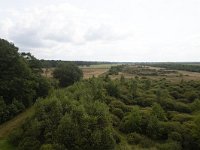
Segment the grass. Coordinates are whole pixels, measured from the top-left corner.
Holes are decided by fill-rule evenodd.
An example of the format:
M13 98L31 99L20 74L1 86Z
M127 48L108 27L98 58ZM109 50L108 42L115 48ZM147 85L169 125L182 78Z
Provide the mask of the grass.
M17 148L15 148L10 144L9 143L6 139L2 139L4 140L0 140L0 150L14 150Z
M83 78L86 79L90 78L94 76L97 77L103 74L108 71L108 69L98 68L82 68L83 74Z
M32 115L34 111L34 107L32 107L30 108L18 115L12 119L6 122L1 125L0 126L0 139L4 139L16 128L22 125L26 119L28 117Z
M7 138L12 131L16 128L20 127L24 122L26 119L27 118L31 116L34 112L34 106L32 106L32 107L23 112L12 119L0 125L0 150L15 150L15 148L8 142Z

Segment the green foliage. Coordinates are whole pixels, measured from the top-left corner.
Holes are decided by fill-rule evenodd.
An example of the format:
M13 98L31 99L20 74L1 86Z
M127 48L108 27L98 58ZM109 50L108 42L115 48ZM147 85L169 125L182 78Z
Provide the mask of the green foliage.
M160 105L156 103L154 103L152 107L152 115L159 119L161 121L165 121L166 119L166 115L164 111Z
M30 146L34 149L56 149L61 150L70 149L74 150L85 149L107 149L107 150L120 148L128 149L128 147L143 149L199 149L199 139L200 135L199 128L199 99L189 101L187 97L186 91L190 92L199 93L199 84L194 82L171 83L165 80L150 80L151 86L147 88L145 85L148 80L145 78L113 80L106 77L94 78L77 82L70 87L56 90L52 90L51 94L46 99L38 99L35 105L35 114L17 131L11 135L10 141L19 148L26 149ZM15 102L15 106L8 106L15 112L19 111L20 105ZM5 105L3 98L0 97L1 113ZM176 91L178 93L172 94L172 91Z
M170 143L166 143L158 145L158 150L181 150L182 149L180 144L177 142L168 142Z
M43 144L40 149L41 150L56 150L54 149L52 144Z
M79 69L76 65L72 63L67 63L69 64L61 64L54 70L53 74L54 78L58 79L59 81L59 83L61 87L65 87L71 85L76 82L80 80L82 78L83 74L81 70L82 69Z
M182 135L180 133L176 132L173 132L169 133L168 139L172 141L182 142Z
M191 105L192 112L193 111L200 111L200 100L198 99L196 99Z
M118 86L115 82L110 81L109 83L108 81L108 85L107 83L106 89L109 95L117 98L119 97L120 93Z
M112 113L121 119L123 118L124 114L124 113L121 109L117 108L113 108L112 111Z
M147 65L150 66L158 67L174 70L182 70L194 72L200 72L200 66L198 65L187 64L181 63L154 63L154 64L152 63Z
M139 134L135 132L131 133L127 135L127 140L129 144L137 144L142 143L140 142L144 139L143 136L142 136Z
M44 97L48 95L48 90L49 92L50 87L49 83L43 78L41 76L36 70L42 69L38 67L40 66L34 65L34 64L39 61L30 54L31 59L26 59L22 54L21 56L18 52L18 48L13 45L15 44L10 43L6 40L0 39L0 93L0 104L1 108L0 109L0 124L10 119L16 115L17 114L21 112L27 107L28 107L33 104L36 99L41 96ZM30 62L34 58L34 61Z
M118 75L119 73L120 72L121 72L124 67L124 65L119 65L117 66L112 66L109 70L108 74L111 75Z
M196 140L198 144L198 148L200 148L200 115L198 115L197 117L196 115L195 121L195 125L192 131L193 136Z
M150 116L149 120L148 121L147 127L147 131L146 131L148 136L154 139L158 139L156 138L159 137L159 131L158 133L159 127L159 121L157 117L155 116Z
M141 114L139 110L139 107L134 107L130 113L126 116L124 118L122 121L121 128L120 128L123 132L127 133L134 132L140 132L141 130L141 124L142 118Z

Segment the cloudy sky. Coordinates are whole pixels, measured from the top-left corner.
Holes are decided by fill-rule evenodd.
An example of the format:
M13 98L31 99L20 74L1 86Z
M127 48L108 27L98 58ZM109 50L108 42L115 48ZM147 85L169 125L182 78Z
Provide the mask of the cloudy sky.
M22 51L30 52L38 58L43 59L78 60L119 61L131 61L136 62L140 61L144 62L151 61L200 61L200 0L0 0L0 37L15 43L16 46Z

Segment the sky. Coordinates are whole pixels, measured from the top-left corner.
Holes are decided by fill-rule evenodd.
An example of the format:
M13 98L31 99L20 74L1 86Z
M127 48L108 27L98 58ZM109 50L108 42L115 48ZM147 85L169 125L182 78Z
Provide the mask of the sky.
M200 61L200 0L0 0L0 37L14 43L18 47L20 52L30 52L36 57L40 59L69 60L95 61L138 62L161 62Z

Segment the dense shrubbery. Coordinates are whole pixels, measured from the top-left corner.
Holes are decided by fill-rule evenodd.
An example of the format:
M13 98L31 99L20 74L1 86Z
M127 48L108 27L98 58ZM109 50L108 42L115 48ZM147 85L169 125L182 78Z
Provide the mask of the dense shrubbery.
M190 83L192 82L171 83L165 80L158 81L143 79L120 79L112 80L107 77L93 78L76 83L66 89L54 91L49 97L43 100L39 100L36 104L36 114L26 122L20 129L15 131L10 137L10 141L21 149L26 149L31 146L34 149L109 149L115 149L117 144L122 141L121 136L125 136L129 144L136 145L140 147L147 148L153 147L159 149L200 149L199 141L200 141L199 100L199 95L200 82ZM196 99L191 101L190 96L188 98L186 92L192 91L195 95ZM180 96L175 96L172 91L176 92ZM119 137L118 133L123 133ZM148 86L150 82L151 86Z
M26 108L33 104L35 100L39 97L44 97L48 94L50 87L49 81L41 76L38 71L41 69L38 64L38 62L35 58L30 55L29 56L31 57L25 58L25 54L21 56L18 52L18 48L14 46L15 45L6 41L7 40L0 39L0 123L4 122L15 116L17 114L21 112Z

